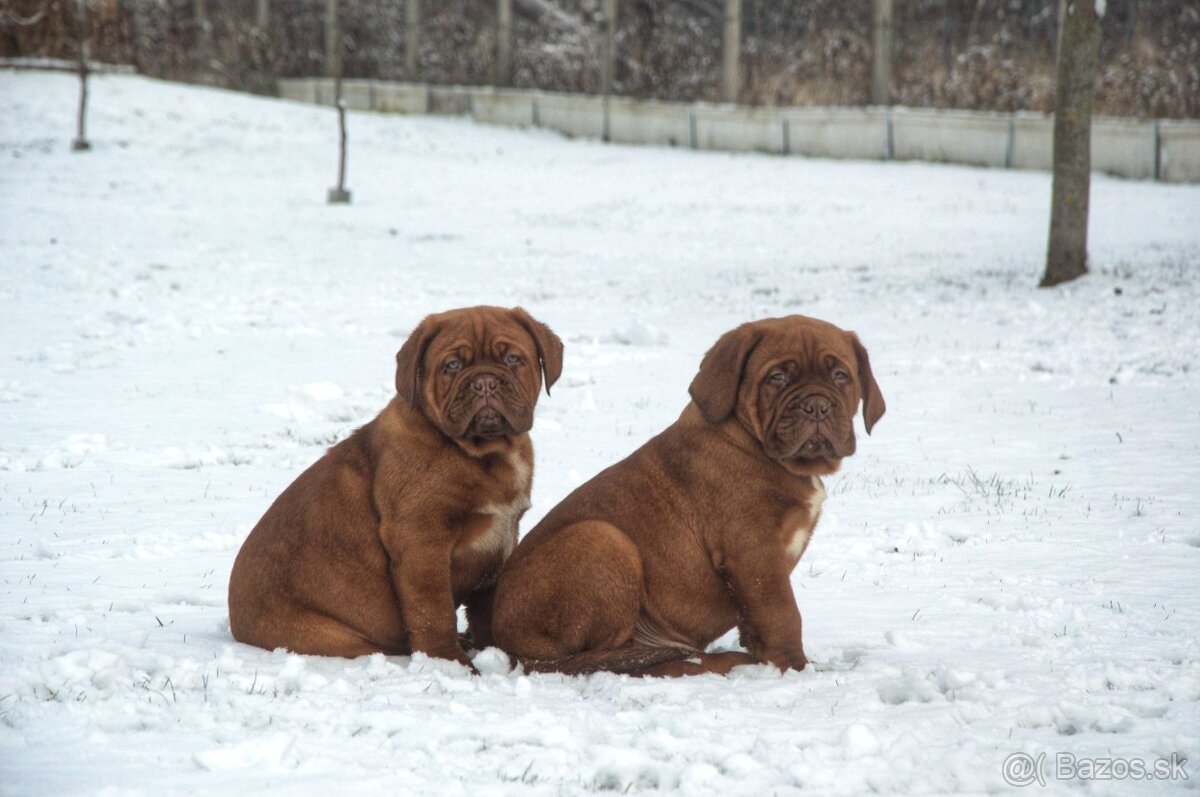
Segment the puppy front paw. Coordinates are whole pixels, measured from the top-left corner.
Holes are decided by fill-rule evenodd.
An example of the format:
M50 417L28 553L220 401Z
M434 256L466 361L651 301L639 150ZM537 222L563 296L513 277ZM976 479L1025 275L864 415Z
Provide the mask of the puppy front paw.
M781 671L794 670L800 671L805 669L809 663L807 658L802 650L798 651L782 651L768 652L762 657L766 662L778 667Z
M456 638L455 643L442 645L423 647L414 649L432 658L439 658L458 662L475 674L479 674L470 658Z

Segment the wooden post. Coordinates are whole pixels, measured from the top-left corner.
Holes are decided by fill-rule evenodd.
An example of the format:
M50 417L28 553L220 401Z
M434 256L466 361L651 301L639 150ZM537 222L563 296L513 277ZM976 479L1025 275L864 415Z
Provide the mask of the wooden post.
M421 16L421 5L420 0L405 0L405 43L404 66L406 79L415 82L419 80Z
M270 0L256 0L256 27L265 34L269 26L269 16Z
M615 69L615 37L617 18L617 0L603 0L602 9L603 36L601 74L601 94L607 97L612 93Z
M741 0L725 0L723 25L721 101L733 103L737 101L740 87L740 56L742 5Z
M871 102L875 105L890 105L892 101L892 44L893 22L893 0L872 0L873 11L872 16L872 49Z
M76 9L78 72L80 83L80 93L77 114L77 133L71 144L72 151L86 151L90 149L90 144L87 139L85 130L86 122L86 112L88 96L88 59L89 55L88 26L86 0L77 0Z
M1049 287L1086 274L1088 213L1089 207L1091 122L1101 30L1100 21L1094 0L1060 0L1056 72L1051 213L1046 268L1040 287Z
M325 70L328 77L337 77L340 72L338 44L340 37L338 18L338 5L337 0L326 0L326 13L324 27Z
M497 86L505 86L511 83L511 40L512 18L512 0L497 0L496 36L495 69L492 82Z

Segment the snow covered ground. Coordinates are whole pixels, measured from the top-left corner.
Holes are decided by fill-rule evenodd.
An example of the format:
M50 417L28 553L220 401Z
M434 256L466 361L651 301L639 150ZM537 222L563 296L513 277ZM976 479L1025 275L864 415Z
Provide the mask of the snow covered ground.
M746 794L1006 791L1001 765L1011 753L1046 754L1046 789L1147 794L1195 788L1200 779L1200 334L1200 187L1094 179L1091 276L1055 291L1036 291L1046 240L1049 176L922 164L833 162L609 146L446 119L350 115L349 207L323 204L335 171L335 122L331 110L120 76L93 80L90 154L70 153L76 83L65 75L0 73L0 794L574 794L593 791ZM382 656L346 661L267 652L235 643L228 632L224 590L237 547L275 495L328 445L373 416L391 396L393 353L424 313L482 302L525 306L567 341L565 376L538 408L534 502L525 530L581 480L624 455L678 416L700 356L720 333L744 320L799 311L857 330L870 349L889 412L829 485L825 514L794 577L812 669L784 675L765 667L678 681L521 675L494 649L477 657L480 677L445 662ZM1139 783L1054 779L1056 753L1146 760L1182 755L1190 779Z

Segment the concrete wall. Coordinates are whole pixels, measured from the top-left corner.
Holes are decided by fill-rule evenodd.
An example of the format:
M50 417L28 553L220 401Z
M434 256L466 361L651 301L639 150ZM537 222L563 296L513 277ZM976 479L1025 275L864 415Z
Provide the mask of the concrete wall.
M370 111L375 109L374 92L374 81L359 79L348 79L343 81L342 90L345 107L350 110Z
M529 92L501 89L481 88L474 91L472 97L472 116L478 121L489 124L526 128L535 125L535 96Z
M876 109L802 108L781 110L781 116L787 130L788 153L824 158L883 159L888 158L888 147L886 110Z
M1053 117L1035 113L1019 112L1012 115L1014 133L1012 167L1019 169L1050 170L1052 163L1053 127Z
M1136 179L1152 179L1155 175L1155 131L1153 122L1099 117L1092 120L1091 157L1093 170Z
M691 112L687 104L636 100L614 97L609 99L608 112L608 122L609 140L624 143L689 147L693 146Z
M315 79L300 78L302 79L283 79L278 81L280 98L307 103L315 103Z
M1171 182L1200 182L1200 122L1163 120L1159 123L1160 159L1160 167L1159 178Z
M375 104L372 110L391 113L427 113L429 108L429 92L427 87L421 84L398 83L381 81L376 81L373 94Z
M897 159L955 163L1001 168L1010 165L1010 120L1008 115L943 110L895 108L892 113L893 157Z
M429 85L428 90L428 112L433 114L448 115L470 115L472 108L472 99L476 90L470 87Z
M693 114L695 127L694 146L699 149L727 151L756 151L772 153L784 153L786 146L782 118L779 111L773 108L753 108L744 106L695 104Z
M536 111L536 122L539 126L558 131L572 137L593 138L602 138L604 134L604 101L599 97L584 95L540 93L535 97Z
M363 80L345 80L342 91L348 108L389 112L470 115L480 122L521 127L545 127L573 137L602 138L621 143L675 146L724 151L753 151L835 158L918 160L1049 171L1052 165L1053 117L1035 113L1005 114L906 108L756 108L728 105L674 103L484 87L443 86ZM1092 161L1094 170L1131 178L1200 183L1200 120L1140 120L1099 117L1093 120ZM296 101L332 105L333 79L305 78L279 80L281 97Z

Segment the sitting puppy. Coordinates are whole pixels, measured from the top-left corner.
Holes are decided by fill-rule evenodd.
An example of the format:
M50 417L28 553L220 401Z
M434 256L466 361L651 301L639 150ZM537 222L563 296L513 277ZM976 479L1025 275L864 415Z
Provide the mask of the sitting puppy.
M801 315L745 324L724 335L706 355L689 389L693 400L675 423L628 457L579 487L547 515L522 541L500 576L494 609L496 643L531 670L584 673L602 670L650 675L724 673L740 663L768 662L782 669L806 667L799 614L789 576L808 544L825 495L820 476L833 473L855 449L853 416L861 398L868 433L884 413L885 405L864 348L855 334ZM706 647L736 625L748 653L704 654Z
M529 506L533 455L528 433L544 376L547 391L562 373L562 342L550 329L520 309L477 307L428 316L397 352L396 397L376 418L330 450L282 493L248 536L235 561L229 584L230 627L236 640L270 649L281 647L295 652L350 657L377 652L404 654L416 651L470 665L457 634L456 607L465 604L472 641L477 648L491 644L491 607L494 584L501 566L516 545L518 521Z

